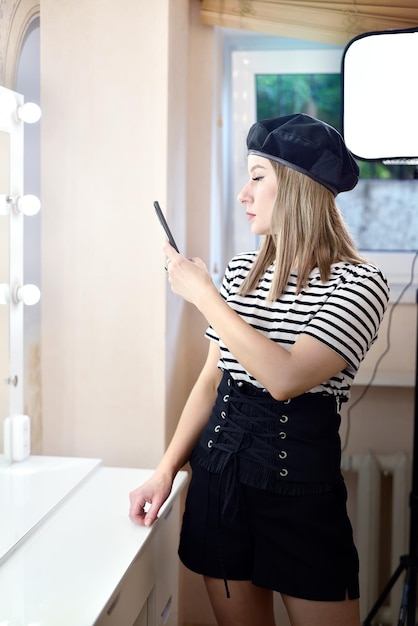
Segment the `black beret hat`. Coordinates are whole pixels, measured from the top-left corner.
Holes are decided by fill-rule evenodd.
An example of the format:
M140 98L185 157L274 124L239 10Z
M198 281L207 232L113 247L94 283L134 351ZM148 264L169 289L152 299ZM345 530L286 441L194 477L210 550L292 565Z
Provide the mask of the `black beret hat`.
M250 128L247 139L248 154L255 154L279 162L308 176L332 191L335 196L340 192L351 190L358 183L359 168L351 153L346 146L340 133L333 127L306 114L293 114L291 115L263 120L256 123Z

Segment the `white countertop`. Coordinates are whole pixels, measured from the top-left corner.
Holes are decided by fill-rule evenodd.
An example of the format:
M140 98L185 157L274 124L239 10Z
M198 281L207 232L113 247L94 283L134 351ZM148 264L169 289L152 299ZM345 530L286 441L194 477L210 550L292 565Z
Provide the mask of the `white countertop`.
M154 470L98 467L85 478L80 487L72 490L20 544L0 565L0 626L92 626L114 590L147 540L158 527L159 519L151 528L139 527L128 518L129 492L144 482ZM171 494L161 511L162 516L186 483L188 473L180 472L176 478Z
M2 466L0 472L0 564L28 533L32 532L41 521L76 487L94 470L100 465L101 461L96 459L65 457L31 456L26 461Z

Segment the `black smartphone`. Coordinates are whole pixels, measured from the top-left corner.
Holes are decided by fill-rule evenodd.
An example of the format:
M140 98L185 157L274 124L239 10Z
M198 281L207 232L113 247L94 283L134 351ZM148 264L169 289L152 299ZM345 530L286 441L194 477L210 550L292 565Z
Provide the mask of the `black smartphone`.
M159 201L154 201L154 207L160 222L163 227L166 234L169 242L174 249L179 253L179 251L169 227L163 214L160 206L158 202Z

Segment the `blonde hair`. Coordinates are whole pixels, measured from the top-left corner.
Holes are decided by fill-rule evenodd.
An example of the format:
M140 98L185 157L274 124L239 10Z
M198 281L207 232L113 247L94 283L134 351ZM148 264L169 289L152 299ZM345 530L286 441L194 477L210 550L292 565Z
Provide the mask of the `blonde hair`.
M277 175L278 187L271 223L271 234L264 235L256 260L241 287L240 292L244 295L254 290L268 267L276 260L273 278L268 299L274 300L280 297L285 288L292 269L297 269L297 294L307 285L309 275L313 268L318 267L322 282L329 280L332 262L344 261L357 264L367 261L360 254L345 224L337 206L332 192L309 177L277 162L270 161Z

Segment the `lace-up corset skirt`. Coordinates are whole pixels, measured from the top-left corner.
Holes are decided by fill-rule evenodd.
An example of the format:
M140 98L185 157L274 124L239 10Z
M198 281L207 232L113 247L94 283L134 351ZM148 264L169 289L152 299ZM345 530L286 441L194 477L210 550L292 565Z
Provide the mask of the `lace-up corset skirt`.
M268 393L248 383L235 381L228 372L224 372L218 391L217 399L208 423L191 457L191 466L195 463L208 470L217 473L227 472L229 479L233 478L244 484L281 493L311 493L321 489L326 484L333 484L342 480L340 468L341 457L339 405L334 395L315 393L306 393L287 401L277 401Z

